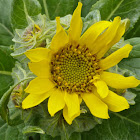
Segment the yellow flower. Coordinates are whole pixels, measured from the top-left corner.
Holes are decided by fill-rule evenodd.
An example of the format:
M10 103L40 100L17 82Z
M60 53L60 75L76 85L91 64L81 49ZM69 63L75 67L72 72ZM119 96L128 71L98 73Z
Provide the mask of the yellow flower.
M125 24L121 23L121 18L119 17L114 18L113 22L105 21L101 21L94 24L80 37L82 29L82 25L81 12L82 4L83 3L79 2L77 7L73 14L71 22L70 27L67 34L60 24L60 18L58 17L56 18L57 24L57 31L55 35L52 40L50 48L39 48L30 50L25 53L26 55L31 61L29 64L30 69L37 77L30 82L28 86L25 90L29 94L24 100L22 104L23 109L31 108L39 104L47 98L49 97L48 104L48 110L51 116L54 116L55 113L63 109L63 115L67 123L71 124L74 119L75 118L80 115L80 104L83 100L93 115L100 118L107 119L109 118L108 109L114 112L118 112L129 108L129 105L126 99L109 90L108 86L113 88L120 89L132 88L138 86L140 83L137 79L132 76L128 77L123 76L118 74L107 72L106 70L120 62L123 58L127 58L129 54L132 49L132 46L128 44L118 50L107 57L103 59L102 58L107 51L116 43L120 40L125 31Z

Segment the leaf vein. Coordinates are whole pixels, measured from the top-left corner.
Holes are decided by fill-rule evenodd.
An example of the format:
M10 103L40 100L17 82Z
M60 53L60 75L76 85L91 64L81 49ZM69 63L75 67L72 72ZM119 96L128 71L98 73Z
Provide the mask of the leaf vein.
M121 0L116 7L115 9L114 7L114 9L106 19L107 20L109 20L112 16L117 10L124 1L125 0Z
M126 116L123 116L118 113L112 113L115 115L118 117L119 117L123 120L127 120L127 121L139 126L140 126L140 123L134 121L130 119L125 117Z

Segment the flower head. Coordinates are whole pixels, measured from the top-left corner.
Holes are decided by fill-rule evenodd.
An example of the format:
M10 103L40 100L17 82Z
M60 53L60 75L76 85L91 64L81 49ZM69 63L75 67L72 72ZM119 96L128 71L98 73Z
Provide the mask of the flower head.
M124 97L118 95L109 89L108 87L119 89L123 89L135 87L139 85L140 83L137 79L132 76L130 77L125 77L121 75L113 73L107 72L106 70L120 62L123 58L127 58L129 54L132 49L132 46L128 44L116 51L106 58L102 59L105 53L116 43L120 40L123 35L125 31L125 24L121 23L121 18L119 17L114 18L113 22L105 21L101 21L94 24L81 36L82 27L82 23L81 14L82 3L79 2L77 7L73 14L73 15L68 33L67 34L60 24L60 18L58 17L56 18L57 24L57 31L55 35L52 40L50 48L39 48L30 50L25 53L26 55L31 61L29 64L30 69L37 77L30 82L28 86L25 90L29 94L22 103L22 107L25 109L30 108L39 104L47 98L49 97L48 104L48 110L51 116L54 116L55 113L63 109L63 115L66 121L70 124L72 123L73 119L80 115L80 104L83 100L93 115L100 118L107 119L109 118L108 111L118 112L129 108L129 105L127 101Z

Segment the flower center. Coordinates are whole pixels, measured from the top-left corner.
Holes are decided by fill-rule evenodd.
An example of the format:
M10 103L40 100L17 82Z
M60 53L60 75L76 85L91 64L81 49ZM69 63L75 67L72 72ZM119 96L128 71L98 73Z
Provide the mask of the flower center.
M81 46L77 45L79 46L68 46L63 48L56 53L53 57L51 63L51 68L52 78L55 83L56 83L57 87L61 89L61 90L65 90L68 92L91 92L92 90L93 85L92 82L90 82L93 78L93 76L99 73L100 69L98 65L98 60L97 60L95 55L92 55L87 47Z

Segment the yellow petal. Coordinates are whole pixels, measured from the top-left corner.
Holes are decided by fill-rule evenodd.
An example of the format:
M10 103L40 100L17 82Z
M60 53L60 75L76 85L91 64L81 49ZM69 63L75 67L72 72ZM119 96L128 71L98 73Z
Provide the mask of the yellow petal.
M42 102L46 99L51 95L51 92L50 91L42 94L36 95L38 94L30 94L23 100L22 104L22 108L25 109L26 109L36 106Z
M68 108L68 116L71 118L72 117L80 111L80 104L79 100L78 95L77 93L69 93L65 92L64 100L65 100L66 105Z
M78 96L79 100L80 105L82 103L82 99L80 95Z
M25 92L33 94L41 94L47 92L53 88L55 86L54 83L52 83L49 79L45 78L41 78L37 77L31 81L28 86L25 90Z
M29 67L30 70L37 76L46 78L50 77L51 73L50 74L50 69L49 62L45 59L43 60L42 60L38 62L32 62L28 63Z
M82 3L80 2L78 2L78 5L73 14L70 25L69 32L69 39L72 44L77 44L80 38L81 33L83 24L82 25L81 13Z
M99 94L101 98L105 98L108 94L109 90L108 87L104 81L100 80L96 80L95 82L94 80L94 85L96 86L98 94Z
M120 112L121 111L129 108L129 105L127 101L124 97L120 96L115 93L111 91L109 91L109 93L107 97L101 100L104 102L108 105L109 110L113 111L114 112Z
M93 51L94 55L95 54L105 47L111 40L112 42L112 40L114 37L120 24L121 18L120 17L116 17L116 19L115 17L113 21L106 31L99 36L95 41L93 45L94 46Z
M25 54L32 62L36 62L40 61L44 59L48 59L48 58L50 51L49 49L45 48L35 48L37 49L32 49L28 51L25 52Z
M105 70L116 65L117 64L124 58L127 58L128 57L131 50L132 50L133 46L132 46L128 44L123 47L119 49L104 59L99 62L99 65L101 69Z
M54 116L55 113L64 108L65 105L64 96L65 93L60 90L56 89L54 90L53 90L51 95L48 101L48 110L51 116Z
M65 46L68 42L68 37L65 31L61 25L60 24L60 17L56 17L57 27L57 31L53 38L51 42L51 46L50 47L54 53L56 52L61 48Z
M92 93L84 93L82 94L81 95L81 96L89 109L92 114L93 115L100 118L107 119L109 118L108 113L108 108L106 104L102 102L99 98Z
M107 28L111 25L111 22L107 21L100 21L96 23L91 26L81 37L79 43L80 41L80 45L84 46L85 45L90 48L92 49L90 50L95 49L93 45L94 42L101 33Z
M128 77L125 77L119 74L107 72L102 72L101 75L101 79L106 82L107 85L114 88L119 89L123 89L137 87L140 83L140 81L136 79L136 78L132 76Z
M78 113L71 117L69 117L68 113L68 109L66 105L63 110L63 115L66 121L69 125L71 125L73 120L80 115L80 109Z
M97 57L98 59L102 58L107 51L115 44L120 41L121 38L125 32L125 23L121 23L120 21L119 28L118 26L116 33L115 31L115 35L114 37L114 33L110 33L112 36L112 38L108 38L108 40L111 40L104 46L103 46L101 50L97 53ZM114 31L113 28L112 30Z

